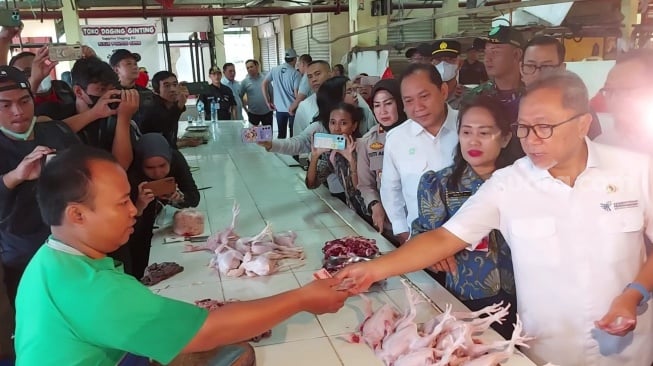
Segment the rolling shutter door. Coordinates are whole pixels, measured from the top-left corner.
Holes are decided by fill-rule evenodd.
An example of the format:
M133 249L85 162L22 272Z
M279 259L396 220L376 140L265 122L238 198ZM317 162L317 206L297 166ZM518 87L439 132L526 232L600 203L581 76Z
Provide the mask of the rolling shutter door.
M425 21L405 25L388 28L387 34L388 44L392 46L399 43L408 44L425 42L431 44L434 40L434 21ZM390 61L405 61L405 50L410 47L407 47L400 52L393 50L390 53Z
M271 69L279 64L278 59L278 54L276 38L276 33L275 36L266 38L261 38L260 43L262 63L262 67L263 71L269 72Z
M330 43L319 43L322 42L327 42L329 39L329 31L328 22L321 22L312 25L313 37L317 40L311 39L310 34L311 31L310 26L299 28L292 31L292 35L293 47L299 55L307 53L310 54L313 60L322 60L330 62Z

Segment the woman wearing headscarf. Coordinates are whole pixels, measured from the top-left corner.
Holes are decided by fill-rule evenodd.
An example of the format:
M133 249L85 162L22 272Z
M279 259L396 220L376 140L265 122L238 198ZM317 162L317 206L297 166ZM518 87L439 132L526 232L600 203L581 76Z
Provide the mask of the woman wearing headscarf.
M378 82L372 91L371 96L374 114L378 124L357 141L357 151L358 189L363 197L366 206L372 217L372 223L379 232L390 229L390 224L380 199L380 177L383 164L383 158L386 135L390 130L404 122L407 118L401 97L399 80L387 79Z
M141 278L149 260L150 248L156 216L165 205L171 205L177 208L197 207L200 200L200 195L185 158L179 151L172 149L167 141L161 134L153 133L143 134L135 148L135 161L129 172L129 177L132 188L132 200L138 210L137 222L134 227L134 231L125 247L127 247L131 258L131 263L125 263L125 271L137 278ZM165 196L155 197L150 189L145 188L145 183L173 176L178 187L175 193Z

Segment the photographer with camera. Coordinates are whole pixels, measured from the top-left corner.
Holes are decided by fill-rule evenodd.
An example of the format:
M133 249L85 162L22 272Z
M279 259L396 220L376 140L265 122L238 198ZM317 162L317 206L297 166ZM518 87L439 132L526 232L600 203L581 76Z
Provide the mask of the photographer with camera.
M77 60L71 71L74 93L76 98L74 103L63 104L54 102L48 102L41 105L37 108L36 115L64 121L75 132L85 144L103 149L112 153L124 168L128 169L133 159L133 147L140 133L136 124L132 122L132 117L139 107L139 93L135 90L118 90L114 88L118 83L116 75L108 64L94 57Z
M177 77L174 73L167 71L160 71L155 74L152 79L152 86L154 90L154 96L153 105L144 109L143 114L143 119L139 125L141 133L158 133L162 134L172 148L176 149L184 147L193 147L202 144L202 139L186 138L178 139L178 126L181 115L186 109L185 105L190 91L183 84L179 84Z

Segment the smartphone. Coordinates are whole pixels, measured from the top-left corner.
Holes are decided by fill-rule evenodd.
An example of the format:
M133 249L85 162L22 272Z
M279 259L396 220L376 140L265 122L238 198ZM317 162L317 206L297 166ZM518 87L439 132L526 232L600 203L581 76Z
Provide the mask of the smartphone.
M335 135L323 133L315 133L313 144L315 148L331 149L336 150L344 150L346 147L346 141L345 136L341 135Z
M78 60L82 58L82 46L78 44L71 45L65 44L51 44L48 46L49 54L49 59L52 61L69 61Z
M0 26L11 27L20 27L22 23L21 24L21 20L20 13L18 9L0 9Z
M51 153L53 154L49 154L42 157L42 166L44 166L48 164L51 160L53 158L56 156L56 153Z
M241 135L242 141L245 143L255 143L267 141L272 141L272 134L273 136L272 126L258 126L254 127L251 127L243 129Z
M159 197L172 194L176 191L177 187L176 186L176 182L174 177L168 177L158 180L147 182L144 186L144 188L150 189L155 197Z
M187 88L190 95L195 95L210 94L209 84L208 84L204 82L199 82L187 83L183 82L180 84L184 86Z

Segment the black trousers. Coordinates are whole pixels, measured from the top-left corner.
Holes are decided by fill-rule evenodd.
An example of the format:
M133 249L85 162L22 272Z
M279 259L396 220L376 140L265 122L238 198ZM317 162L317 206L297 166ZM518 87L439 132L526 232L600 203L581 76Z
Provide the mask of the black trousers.
M247 111L249 123L253 125L258 127L259 123L265 126L272 126L273 124L273 113L271 110L269 113L262 115L255 114L248 112Z
M13 341L11 337L14 331L15 324L14 323L14 311L7 293L7 291L4 280L4 271L2 263L0 263L0 360L13 357L14 352L13 349Z

